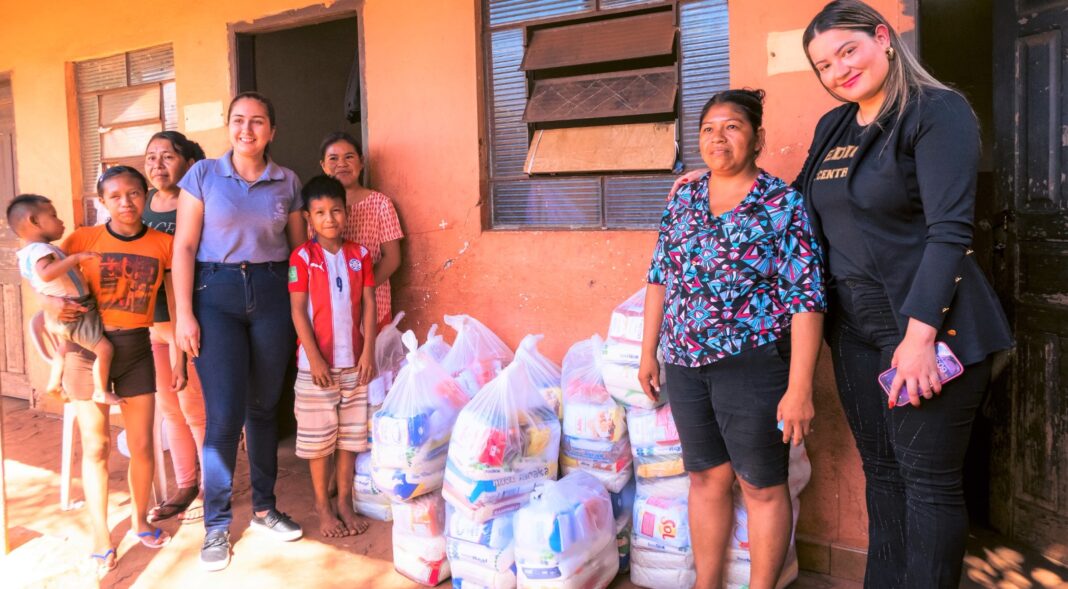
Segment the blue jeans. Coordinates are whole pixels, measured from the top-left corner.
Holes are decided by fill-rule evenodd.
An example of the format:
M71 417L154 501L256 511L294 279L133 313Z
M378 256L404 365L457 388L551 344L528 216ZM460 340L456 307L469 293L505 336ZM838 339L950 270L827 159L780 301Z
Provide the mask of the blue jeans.
M292 325L287 282L287 262L272 262L261 264L197 264L193 297L194 312L201 328L200 356L195 360L204 395L207 421L203 453L205 527L207 531L227 529L232 520L231 499L239 438L244 426L251 482L253 511L274 509L278 443L276 416L287 366L294 356L296 335Z
M969 522L963 492L963 464L973 421L990 380L990 359L966 367L962 376L944 385L941 393L917 408L910 406L888 407L886 394L877 383L877 375L889 368L893 353L902 338L883 286L865 281L842 281L837 288L838 300L830 321L830 342L840 399L861 456L866 480L866 500L869 519L869 545L864 588L956 589L959 585Z

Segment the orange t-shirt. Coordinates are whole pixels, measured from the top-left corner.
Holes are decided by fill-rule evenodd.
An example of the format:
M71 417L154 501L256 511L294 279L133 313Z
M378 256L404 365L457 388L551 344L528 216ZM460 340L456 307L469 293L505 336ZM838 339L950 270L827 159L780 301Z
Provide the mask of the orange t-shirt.
M100 254L99 258L91 258L81 264L81 269L96 300L104 325L109 328L135 328L152 326L157 295L166 270L170 269L173 238L169 235L146 226L138 236L126 237L112 233L105 225L77 228L64 242L62 248L68 255L87 251Z

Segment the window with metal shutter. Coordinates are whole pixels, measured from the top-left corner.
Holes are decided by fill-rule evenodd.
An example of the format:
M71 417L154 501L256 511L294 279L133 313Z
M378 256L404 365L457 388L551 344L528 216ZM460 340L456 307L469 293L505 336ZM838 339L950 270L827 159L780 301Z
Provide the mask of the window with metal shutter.
M74 66L78 108L79 144L81 159L83 224L91 225L103 220L96 197L96 180L104 169L116 165L127 165L141 169L144 151L152 134L164 129L177 129L177 112L173 49L170 43L101 58L76 62Z
M705 100L729 84L727 0L539 0L533 1L485 0L486 94L492 227L499 229L568 228L647 229L658 225L666 195L679 168L703 165L697 152L696 119Z

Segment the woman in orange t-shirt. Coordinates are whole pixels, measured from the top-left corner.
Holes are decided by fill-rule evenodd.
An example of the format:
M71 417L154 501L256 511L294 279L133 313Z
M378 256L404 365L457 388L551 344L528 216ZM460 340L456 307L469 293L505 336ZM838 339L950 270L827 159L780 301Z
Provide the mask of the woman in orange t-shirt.
M123 400L119 405L126 429L130 456L128 480L132 506L130 535L148 548L160 548L168 542L169 535L148 523L147 518L154 469L153 428L156 382L149 334L160 284L165 283L169 291L172 237L143 225L141 218L145 203L147 184L142 174L131 167L117 166L106 170L97 184L98 195L111 217L104 225L79 228L64 241L63 248L68 254L87 252L95 254L80 267L98 304L106 334L115 349L111 367L111 383L114 393ZM92 555L101 573L115 568L117 558L107 522L108 471L107 462L110 449L109 406L94 402L83 392L92 390L91 368L93 356L81 348L65 350L64 388L73 400L81 434L83 486L93 531L94 549ZM180 354L173 371L176 389L185 385L184 354Z

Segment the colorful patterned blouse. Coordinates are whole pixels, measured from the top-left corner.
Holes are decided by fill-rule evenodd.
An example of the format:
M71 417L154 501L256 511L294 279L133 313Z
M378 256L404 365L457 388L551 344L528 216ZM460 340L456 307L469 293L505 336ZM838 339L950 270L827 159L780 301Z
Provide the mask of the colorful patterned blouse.
M801 195L776 177L762 171L747 195L735 208L715 218L710 213L708 195L709 175L679 189L664 213L647 282L666 286L664 321L661 330L661 345L667 362L694 368L776 340L789 331L792 313L823 312L826 308L819 247L812 235Z

